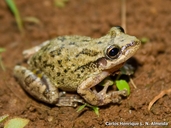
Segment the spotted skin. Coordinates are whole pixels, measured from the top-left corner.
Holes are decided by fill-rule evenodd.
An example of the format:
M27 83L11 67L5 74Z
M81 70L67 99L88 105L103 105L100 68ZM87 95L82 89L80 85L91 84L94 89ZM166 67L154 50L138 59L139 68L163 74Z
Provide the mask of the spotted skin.
M70 97L65 99L64 97L60 97L58 89L68 92L77 92L84 100L90 104L100 106L115 102L120 100L122 95L126 97L126 91L114 91L109 93L106 91L107 85L100 93L96 93L90 89L99 84L101 81L112 74L120 68L124 63L128 59L134 55L139 48L141 43L136 37L125 34L121 28L117 27L112 27L108 33L100 38L94 39L89 37L81 36L61 36L45 42L39 46L37 46L31 49L24 51L25 58L28 58L28 68L21 66L16 66L14 69L14 75L20 82L23 88L29 93L36 98L42 101L60 106L74 106L76 102L80 102L84 101L77 98ZM68 105L66 102L68 100Z

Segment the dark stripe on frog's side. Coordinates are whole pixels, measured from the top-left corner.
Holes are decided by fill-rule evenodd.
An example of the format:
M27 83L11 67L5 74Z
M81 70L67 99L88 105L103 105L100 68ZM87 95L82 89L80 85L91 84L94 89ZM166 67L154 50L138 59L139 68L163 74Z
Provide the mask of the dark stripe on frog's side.
M97 70L97 67L98 69L100 64L100 63L104 65L106 65L106 59L107 58L103 57L96 60L97 61L92 61L84 65L80 66L75 69L75 72L79 70L81 71L81 73L85 72L83 71L88 69L93 70ZM80 69L81 69L82 70L80 70ZM99 69L99 70L100 70L101 69Z
M40 50L43 52L49 51L51 49L50 45L51 47L51 43L46 44L48 45L43 46ZM40 53L41 53L41 52L40 51Z
M50 51L50 53L49 53L51 57L60 56L62 51L65 47L65 44L62 44L59 48L52 50L54 51Z
M98 64L96 62L92 61L88 63L78 67L74 70L75 72L81 69L82 74L84 71L85 70L89 69L92 70L90 69L96 70L94 69L98 68Z
M98 44L102 44L102 42L100 41L98 42L96 43Z
M64 42L66 40L65 36L60 36L62 37L57 37L57 40L61 40L59 41Z
M75 42L70 42L69 45L75 45Z
M92 50L85 48L83 50L76 55L76 57L79 57L80 54L82 54L93 57L94 56L95 56L100 52L94 51L96 50Z
M57 48L59 49L55 49L55 50L50 52L50 56L53 57L61 55L62 48Z
M88 42L92 39L86 39L88 40L85 39L81 41L84 42Z
M89 42L91 40L89 39L85 40L87 39L81 40L80 41L80 37L77 37L78 41L79 39L81 44L82 41L82 43L85 42ZM69 42L69 45L73 45L79 47L78 43L80 42Z

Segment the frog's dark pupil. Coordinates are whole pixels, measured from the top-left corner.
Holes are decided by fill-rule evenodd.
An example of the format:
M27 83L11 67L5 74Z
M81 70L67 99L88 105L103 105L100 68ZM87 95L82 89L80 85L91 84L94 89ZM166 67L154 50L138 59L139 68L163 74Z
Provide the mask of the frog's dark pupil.
M118 54L119 50L118 48L114 48L109 51L109 56L116 56Z

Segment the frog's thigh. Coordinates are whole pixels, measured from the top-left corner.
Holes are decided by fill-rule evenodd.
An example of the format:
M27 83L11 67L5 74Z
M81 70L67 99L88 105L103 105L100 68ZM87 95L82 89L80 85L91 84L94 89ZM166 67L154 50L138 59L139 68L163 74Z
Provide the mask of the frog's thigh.
M51 83L48 78L44 75L43 75L40 77L39 77L31 71L26 68L22 66L15 66L14 71L14 75L19 81L24 89L31 95L39 100L43 101L47 103L53 104L57 103L59 97L58 94L58 89L54 86ZM39 75L41 75L40 73Z
M107 90L107 89L109 85L106 84L104 88L105 89L101 89L103 90L97 93L96 91L92 91L91 88L95 86L110 74L106 73L108 72L104 72L101 74L97 75L93 77L91 77L86 80L80 85L78 87L77 92L89 103L93 105L100 106L110 103L115 103L120 101L122 95L123 96L127 96L127 91L125 90L119 91L115 91L107 93L106 94Z

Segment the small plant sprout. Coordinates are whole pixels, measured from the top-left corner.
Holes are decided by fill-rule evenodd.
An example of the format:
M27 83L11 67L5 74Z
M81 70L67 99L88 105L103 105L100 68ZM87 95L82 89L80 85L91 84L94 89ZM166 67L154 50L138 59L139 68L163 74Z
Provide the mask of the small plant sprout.
M144 44L148 42L149 42L149 38L145 37L142 37L140 40L142 44Z
M99 115L99 107L90 105L90 104L85 103L79 107L77 111L78 112L79 112L85 108L86 106L92 109L93 109L93 110L98 117Z
M116 80L116 85L119 91L123 90L127 90L129 96L130 92L130 87L128 83L124 80Z
M56 6L60 8L61 8L65 7L66 3L70 0L54 0Z
M29 120L28 119L20 118L14 118L9 120L8 120L5 124L4 128L24 128L29 122Z
M19 32L23 32L23 25L19 12L15 3L14 0L5 0L10 9L14 15L15 17L16 23L17 21L18 29L21 31Z
M5 68L2 61L1 53L6 51L6 49L2 48L0 48L0 66L4 72L5 70Z
M25 22L33 23L36 24L40 24L41 22L38 18L30 16L28 17L24 17L23 20Z
M4 121L4 120L8 118L9 115L7 113L6 115L0 116L0 123Z

